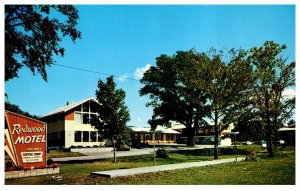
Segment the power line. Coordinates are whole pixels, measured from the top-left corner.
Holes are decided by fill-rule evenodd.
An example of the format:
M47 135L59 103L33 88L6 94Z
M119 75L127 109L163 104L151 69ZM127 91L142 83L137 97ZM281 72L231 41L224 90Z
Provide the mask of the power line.
M105 73L103 73L99 72L86 69L79 68L70 66L63 65L59 64L53 64L55 63L51 64L54 65L70 69L74 69L75 70L87 72L97 74L108 76L119 77L117 78L122 78L130 80L139 81L139 80L132 78L121 76L117 75L113 75Z

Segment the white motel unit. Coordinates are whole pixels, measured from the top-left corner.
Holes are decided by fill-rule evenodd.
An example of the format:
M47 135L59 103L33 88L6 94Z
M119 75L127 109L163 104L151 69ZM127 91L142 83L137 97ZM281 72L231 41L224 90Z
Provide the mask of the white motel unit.
M57 149L61 149L73 147L91 147L103 145L105 144L100 132L98 130L91 126L90 121L92 115L97 115L96 109L100 104L95 98L90 98L77 102L69 102L64 106L53 111L41 117L41 121L47 122L48 128L47 138L48 144L48 148L51 149L55 148Z

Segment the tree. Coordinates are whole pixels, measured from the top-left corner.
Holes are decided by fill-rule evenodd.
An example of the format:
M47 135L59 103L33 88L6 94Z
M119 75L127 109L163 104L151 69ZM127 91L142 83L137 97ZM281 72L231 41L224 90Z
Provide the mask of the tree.
M6 110L20 114L31 118L38 119L39 119L39 117L35 115L31 115L31 114L27 112L22 110L19 106L11 103L7 101L5 101L5 110Z
M207 117L214 122L214 159L218 159L218 147L219 135L224 129L228 128L230 124L234 122L244 115L245 111L250 112L247 108L249 104L249 92L253 84L252 73L252 69L249 63L246 59L247 52L243 50L237 50L231 49L229 52L229 58L227 62L222 60L223 54L222 50L218 52L213 49L209 52L210 58L208 63L204 65L194 65L192 67L195 72L189 74L189 78L192 78L190 86L199 89L205 89L207 95L209 110L207 113Z
M162 55L156 58L156 65L149 68L145 73L140 82L145 85L140 90L140 95L150 95L151 102L146 105L153 107L153 114L152 119L148 121L152 128L155 128L158 124L162 125L166 124L171 120L179 122L184 125L185 125L188 138L187 145L190 146L194 145L193 137L197 128L199 128L200 124L204 122L203 118L205 114L204 110L205 110L206 97L205 92L201 89L196 89L187 85L188 79L186 73L190 73L190 67L191 63L200 64L208 61L208 57L204 54L200 54L193 50L188 51L177 51L175 55L171 56L166 55Z
M76 29L77 21L79 18L77 9L71 5L5 5L5 82L18 76L18 72L21 67L26 66L35 74L36 70L40 74L46 82L47 80L46 66L50 66L54 63L53 56L56 55L64 56L64 48L58 44L62 41L62 37L70 36L74 43L77 38L81 38L81 33Z
M107 78L106 83L101 80L98 81L98 88L96 91L96 98L100 105L97 109L98 116L91 118L91 124L103 134L103 138L108 139L113 142L114 148L114 161L116 162L115 152L116 150L116 142L118 145L122 144L126 135L126 124L130 119L129 111L126 105L124 100L126 95L124 90L120 89L116 89L116 85L113 79L113 75Z
M234 123L234 131L240 132L239 133L236 140L241 141L251 141L255 142L256 141L260 141L264 139L263 136L264 134L263 129L263 125L261 120L257 112L253 111L251 112L249 112L244 115L236 121Z
M262 47L253 47L250 51L249 60L254 67L254 74L256 79L254 93L253 97L256 110L258 110L264 129L268 152L271 158L274 154L274 149L277 146L278 130L291 116L295 107L295 96L285 96L283 92L291 88L295 88L295 62L288 64L285 62L288 60L281 55L282 51L286 49L285 45L280 45L272 41L266 41Z

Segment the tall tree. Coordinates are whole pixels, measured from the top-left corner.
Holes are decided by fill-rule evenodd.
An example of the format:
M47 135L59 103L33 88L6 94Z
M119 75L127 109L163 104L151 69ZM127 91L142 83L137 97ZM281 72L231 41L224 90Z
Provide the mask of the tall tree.
M114 150L114 160L116 163L116 157L115 153L116 149L116 142L119 146L123 142L126 135L126 124L130 119L129 111L125 103L125 97L126 95L124 90L120 89L116 89L116 85L113 79L113 75L107 78L106 83L101 80L98 81L98 88L96 91L96 98L100 105L97 109L98 116L94 116L91 120L91 124L103 134L103 138L108 139L113 142Z
M40 74L46 82L47 80L46 66L50 66L54 63L53 56L56 55L64 56L64 48L58 44L62 41L62 37L70 36L74 43L77 38L81 38L81 33L76 29L77 21L79 18L77 9L71 5L5 5L5 81L7 81L18 76L18 72L21 67L26 66L35 74L35 70Z
M185 125L188 138L187 145L192 146L194 142L193 138L195 131L203 121L206 100L205 93L202 89L196 89L187 85L188 80L186 74L190 69L191 62L200 64L208 61L208 57L204 54L200 54L192 50L188 51L177 51L175 55L171 56L166 55L162 55L156 58L156 65L149 68L145 73L140 82L145 85L140 91L140 95L150 95L151 102L146 105L153 107L153 115L149 123L153 127L160 125L166 124L171 120L179 122L184 125Z
M266 41L263 46L251 48L249 59L254 68L255 77L256 77L254 96L255 100L255 108L259 111L264 130L266 132L265 136L267 141L267 149L271 158L274 154L274 148L277 144L278 130L286 120L290 119L291 116L295 107L295 96L285 96L284 91L295 88L295 62L288 64L286 63L287 59L282 56L282 52L286 49L285 45L280 45L272 41Z
M214 122L214 133L215 137L214 148L214 159L218 159L218 148L219 134L225 129L229 127L229 125L239 119L244 113L249 103L248 94L252 86L253 81L252 74L252 69L249 63L246 59L247 52L243 50L237 50L231 49L229 52L229 57L226 62L222 51L217 51L212 49L209 53L210 59L206 65L196 65L193 68L194 72L189 75L192 80L191 86L197 89L206 89L209 108L209 112L207 112L207 117Z

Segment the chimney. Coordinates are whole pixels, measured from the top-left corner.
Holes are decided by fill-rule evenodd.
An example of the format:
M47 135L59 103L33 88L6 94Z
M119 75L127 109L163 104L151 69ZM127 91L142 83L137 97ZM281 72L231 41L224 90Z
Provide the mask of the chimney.
M69 101L68 100L66 105L69 105L73 103L74 102Z

